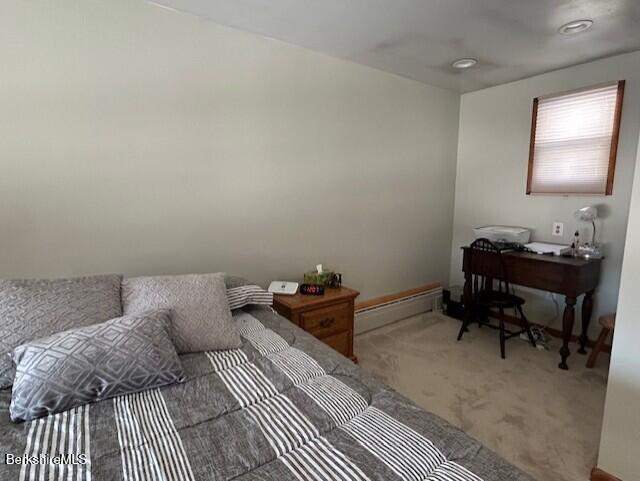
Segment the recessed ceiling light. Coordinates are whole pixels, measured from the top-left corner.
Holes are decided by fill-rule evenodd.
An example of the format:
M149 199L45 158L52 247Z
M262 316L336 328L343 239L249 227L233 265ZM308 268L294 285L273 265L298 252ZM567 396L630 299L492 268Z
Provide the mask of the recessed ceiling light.
M476 65L478 61L476 60L478 59L470 58L463 58L456 60L451 64L453 68L458 69L467 69L472 67Z
M580 20L575 20L567 23L561 26L558 30L559 33L564 34L574 34L582 32L588 29L593 25L593 21L589 19L582 19Z

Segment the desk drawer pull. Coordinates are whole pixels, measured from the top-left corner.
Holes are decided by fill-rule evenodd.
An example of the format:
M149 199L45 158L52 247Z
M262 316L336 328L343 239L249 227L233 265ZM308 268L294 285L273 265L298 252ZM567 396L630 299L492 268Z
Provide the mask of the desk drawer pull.
M333 317L329 317L320 321L320 326L323 328L327 328L331 326L335 323L335 318Z

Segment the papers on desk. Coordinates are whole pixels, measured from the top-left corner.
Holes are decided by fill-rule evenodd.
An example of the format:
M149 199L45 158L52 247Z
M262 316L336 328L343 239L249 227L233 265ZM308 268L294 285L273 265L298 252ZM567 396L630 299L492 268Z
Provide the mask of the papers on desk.
M550 243L536 242L532 242L524 245L529 250L538 254L555 255L562 255L571 251L571 247L567 245L558 244Z

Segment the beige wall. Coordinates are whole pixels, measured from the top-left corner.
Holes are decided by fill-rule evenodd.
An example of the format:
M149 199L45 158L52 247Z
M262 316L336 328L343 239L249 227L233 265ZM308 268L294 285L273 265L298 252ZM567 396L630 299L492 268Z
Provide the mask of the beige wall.
M451 280L453 284L462 284L460 246L468 243L473 237L472 227L490 224L520 225L534 229L533 238L538 240L570 243L574 231L579 228L584 238L592 232L589 227L573 219L573 212L584 205L599 204L607 218L598 221L599 240L605 243L605 258L599 288L596 294L596 314L615 310L616 306L628 212L640 122L640 51L590 63L463 95L461 99L454 226L452 247ZM532 102L536 96L587 86L601 82L626 78L626 85L613 196L579 196L525 195ZM529 291L524 293L528 300L526 308L530 319L560 327L564 300L556 296L560 309L558 313L550 295L540 292ZM553 221L565 222L564 238L551 237ZM594 321L591 332L594 337L599 326Z
M634 184L621 280L620 292L611 360L598 464L599 467L625 481L640 480L640 356L637 343L640 338L640 302L638 276L640 272L640 168L636 168ZM636 164L640 166L640 148Z
M62 276L115 270L129 275L224 270L265 283L273 279L296 278L320 261L343 272L347 284L362 290L364 298L407 288L448 277L455 174L459 95L447 91L158 8L136 0L99 1L95 0L28 1L5 0L0 10L0 226L0 276Z

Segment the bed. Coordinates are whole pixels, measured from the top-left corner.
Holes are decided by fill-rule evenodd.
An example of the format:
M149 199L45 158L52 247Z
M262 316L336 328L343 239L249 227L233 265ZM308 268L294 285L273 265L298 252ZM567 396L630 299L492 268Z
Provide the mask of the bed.
M523 481L532 479L447 422L419 408L369 374L265 306L253 306L233 313L243 340L241 349L184 355L180 356L187 378L186 382L85 405L30 422L12 423L8 415L11 389L0 390L0 480L137 481L156 480L179 481L212 480L302 480L333 481L344 480Z

